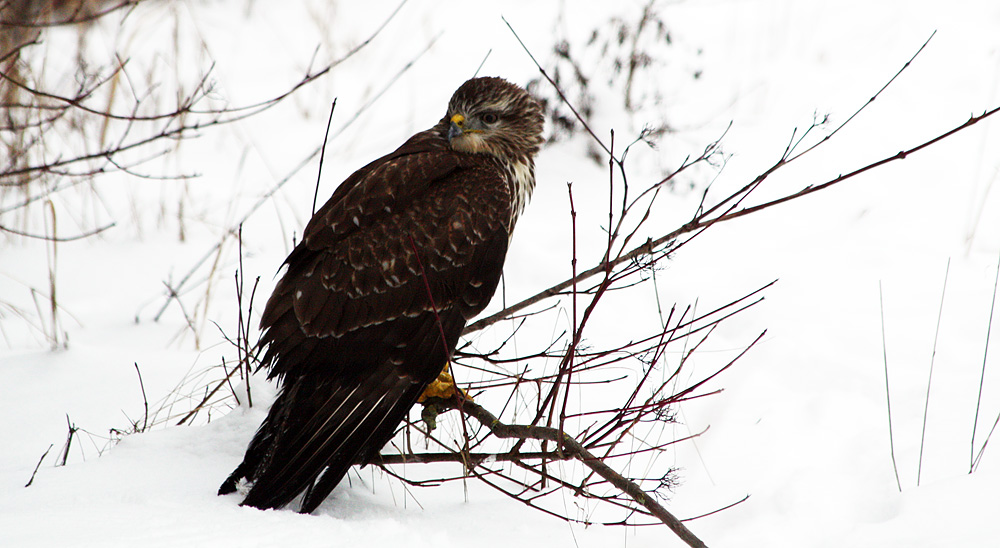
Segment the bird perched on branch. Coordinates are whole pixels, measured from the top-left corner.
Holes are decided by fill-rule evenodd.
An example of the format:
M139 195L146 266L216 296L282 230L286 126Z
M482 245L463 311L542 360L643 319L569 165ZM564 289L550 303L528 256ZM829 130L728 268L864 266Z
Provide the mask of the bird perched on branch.
M219 495L250 486L242 505L265 509L283 507L304 493L299 512L311 513L329 494L354 464L368 464L389 440L423 391L448 362L467 321L484 309L498 286L512 230L534 187L534 156L540 147L543 116L539 104L521 88L500 78L485 77L468 80L453 94L445 116L433 128L416 134L393 152L366 165L346 179L307 224L302 240L285 260L287 268L266 305L261 321L262 367L269 367L269 378L280 381L279 394L248 447L243 461L220 487Z

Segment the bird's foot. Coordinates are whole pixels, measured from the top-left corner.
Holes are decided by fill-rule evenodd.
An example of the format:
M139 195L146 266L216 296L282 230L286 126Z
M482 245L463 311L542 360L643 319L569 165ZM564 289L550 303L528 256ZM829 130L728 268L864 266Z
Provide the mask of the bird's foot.
M418 403L423 403L431 398L439 398L445 400L450 400L453 398L460 400L466 400L473 401L473 398L464 391L456 386L454 379L449 370L449 364L446 365L436 379L427 386L424 391L418 399Z
M421 416L429 431L433 431L436 427L436 419L438 414L460 405L462 401L473 401L472 397L463 390L457 387L449 370L449 365L446 365L436 379L428 385L417 401L424 406Z

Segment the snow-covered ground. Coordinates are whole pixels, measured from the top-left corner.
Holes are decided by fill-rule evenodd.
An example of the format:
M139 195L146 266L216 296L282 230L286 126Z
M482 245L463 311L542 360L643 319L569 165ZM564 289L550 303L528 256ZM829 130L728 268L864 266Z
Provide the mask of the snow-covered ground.
M414 58L420 57L370 108L328 143L320 199L348 173L439 119L450 94L492 50L482 70L524 84L538 73L499 16L503 15L544 64L557 37L582 45L591 29L614 16L635 18L644 2L479 2L410 0L371 45L273 110L184 143L177 159L143 165L149 172L200 173L185 183L112 178L62 199L65 204L88 203L87 216L60 210L61 234L114 221L118 226L96 237L58 246L56 275L65 348L52 352L41 328L49 316L33 299L31 288L47 291L50 262L45 243L7 237L0 252L0 376L0 546L425 546L464 543L479 546L680 546L667 528L582 527L544 516L475 482L414 490L364 469L311 516L240 508L235 497L214 496L264 414L260 405L182 427L160 425L108 448L104 436L144 417L143 389L153 412L182 395L198 389L196 374L234 355L212 322L234 333L236 245L193 275L184 311L172 304L157 322L166 280L175 285L249 208L321 143L330 101L336 96L335 132ZM989 120L915 155L800 200L714 227L681 250L658 276L661 300L720 304L778 278L762 304L727 323L707 352L729 355L767 328L763 342L712 384L723 393L684 404L677 436L712 428L671 456L684 481L667 505L680 518L702 514L749 496L747 502L688 524L709 546L995 546L1000 449L988 445L977 471L969 475L971 439L1000 244L1000 200L990 189L1000 175L1000 126ZM700 150L732 124L722 145L730 157L710 196L740 187L779 159L795 127L808 128L816 112L838 126L890 79L936 29L925 51L885 92L833 139L768 180L757 201L818 184L933 137L1000 103L1000 4L987 0L958 1L689 0L658 7L673 39L658 73L665 103L654 108L676 129L654 150L636 148L630 181L651 180L660 157L668 165ZM338 57L373 33L397 3L302 2L222 1L149 3L129 15L130 26L101 25L88 35L91 49L156 57L213 60L214 99L242 106L280 93L303 75L316 49L316 67ZM565 182L572 181L579 208L602 203L607 170L585 159L580 137L545 149L538 159L539 188L519 227L506 265L507 299L518 300L567 277L569 225ZM318 161L312 160L243 226L246 277L261 276L258 300L268 293L289 241L307 220ZM632 136L643 120L622 115L620 97L596 84L596 133ZM986 364L975 451L980 448L1000 412L1000 371L992 356ZM711 173L696 174L699 191L667 195L654 227L667 231L689 218ZM628 332L645 304L622 302L597 330ZM884 362L888 369L899 492L890 453ZM69 421L84 430L74 437L66 466L56 466ZM75 35L54 33L44 47L75 46ZM932 356L934 367L925 425L923 416ZM580 211L596 228L603 211ZM54 444L28 488L36 462ZM268 387L255 379L255 394L264 399ZM883 359L881 313L884 318L887 363ZM184 47L172 51L175 27Z

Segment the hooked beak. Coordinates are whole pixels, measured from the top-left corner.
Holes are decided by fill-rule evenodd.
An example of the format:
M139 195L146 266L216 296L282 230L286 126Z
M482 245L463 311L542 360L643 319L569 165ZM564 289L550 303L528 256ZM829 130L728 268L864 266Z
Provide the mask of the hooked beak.
M449 141L457 137L461 136L464 132L462 128L465 120L464 116L460 114L456 114L451 118L451 122L449 127L447 136Z

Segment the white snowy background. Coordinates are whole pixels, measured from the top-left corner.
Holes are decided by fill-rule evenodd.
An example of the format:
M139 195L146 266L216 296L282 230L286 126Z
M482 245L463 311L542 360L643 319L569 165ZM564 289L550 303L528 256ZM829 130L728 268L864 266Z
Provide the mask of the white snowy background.
M106 432L144 417L143 387L152 412L174 399L179 383L233 355L216 326L233 333L237 307L232 278L239 257L231 238L218 263L196 271L187 300L198 329L197 341L176 303L154 322L164 299L164 281L176 284L260 198L321 143L331 100L338 98L332 125L335 134L367 101L376 101L327 145L320 200L352 171L438 120L452 91L490 54L481 72L524 84L538 72L501 19L503 15L544 65L557 38L579 45L611 16L635 19L645 2L486 2L410 0L370 45L269 112L183 142L179 154L141 166L147 173L198 173L186 182L109 177L55 199L61 235L115 222L114 228L82 241L58 244L55 260L60 322L56 329L32 289L47 292L52 249L43 242L3 236L0 257L0 546L621 546L680 546L666 527L582 527L542 515L475 482L414 490L366 469L338 489L314 516L240 508L236 497L214 496L264 415L260 405L201 417L196 426L158 426L109 447ZM727 323L705 352L731 356L766 328L765 339L710 387L723 393L683 404L677 437L711 428L696 441L678 445L670 458L684 480L666 506L680 518L703 514L751 495L736 507L687 523L709 546L996 546L1000 461L995 439L970 475L970 446L1000 244L1000 199L990 190L1000 175L1000 125L987 121L931 148L812 196L715 227L686 246L657 275L661 300L714 307L778 278L762 304ZM828 113L832 124L815 132L818 140L857 110L937 31L924 52L879 98L830 141L767 181L757 200L817 184L935 136L1000 103L1000 4L987 0L955 1L692 0L657 4L673 40L650 76L665 102L645 114L663 116L673 128L654 149L635 148L630 181L655 180L658 170L702 149L732 124L722 144L730 159L713 185L713 197L738 188L778 160L793 131ZM312 64L320 68L369 37L396 6L395 2L186 1L144 3L120 26L112 15L87 33L88 52L102 58L117 50L152 66L167 87L180 74L212 68L213 99L235 107L266 99L291 87ZM607 170L586 160L583 136L545 149L538 158L536 195L519 226L506 266L507 301L518 300L569 276L568 181L594 234L603 215ZM258 312L293 236L308 219L318 161L313 159L243 226L246 277L260 276ZM623 114L620 94L595 84L595 132L631 141L645 113ZM653 227L667 232L689 218L713 173L704 169L686 180L699 188L667 195ZM636 322L657 322L648 293L642 301L619 301L598 328L603 334L628 333ZM975 450L979 449L1000 411L1000 369L987 358ZM46 35L50 75L75 62L76 31L59 29ZM890 453L880 313L884 313L896 462L902 491L898 491ZM925 430L924 407L942 290L944 295ZM58 466L69 420L79 428L64 466ZM46 334L58 333L63 347L52 351ZM267 385L255 380L256 395L266 400ZM51 443L31 486L23 487ZM566 512L579 503L567 493Z

